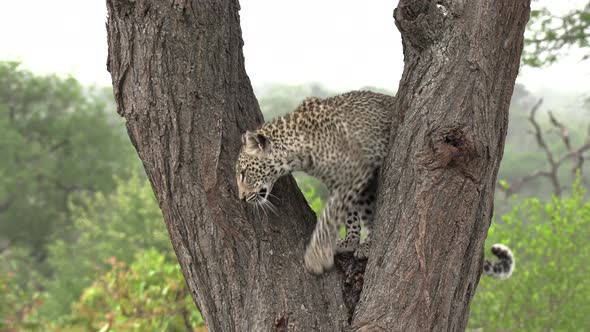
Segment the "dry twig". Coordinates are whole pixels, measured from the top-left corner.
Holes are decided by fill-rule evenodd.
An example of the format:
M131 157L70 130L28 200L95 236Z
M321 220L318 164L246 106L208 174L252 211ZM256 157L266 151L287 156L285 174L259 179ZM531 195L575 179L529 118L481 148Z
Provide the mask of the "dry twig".
M559 169L566 160L574 160L574 165L571 172L575 175L577 171L582 169L583 163L585 158L584 153L590 149L590 127L589 127L586 139L583 145L575 149L572 146L570 138L570 130L564 125L556 119L552 112L549 112L550 123L558 130L560 137L568 151L556 158L546 142L544 134L536 119L537 112L542 104L543 100L541 98L532 108L528 119L533 128L533 134L539 146L544 152L549 165L549 169L541 169L512 181L508 187L502 189L507 196L520 192L525 185L535 179L545 177L549 179L553 187L555 196L561 196L562 188L559 176Z

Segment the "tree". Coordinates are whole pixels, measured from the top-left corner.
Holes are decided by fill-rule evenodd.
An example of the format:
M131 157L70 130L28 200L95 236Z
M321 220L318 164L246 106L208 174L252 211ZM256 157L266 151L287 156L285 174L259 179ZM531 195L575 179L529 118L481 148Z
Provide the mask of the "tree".
M515 179L509 182L502 181L501 186L501 190L508 196L518 193L528 184L534 180L545 178L549 180L552 188L551 195L561 196L563 188L562 184L563 180L565 166L570 166L570 172L571 179L570 184L574 181L577 175L582 176L584 160L588 158L588 150L590 150L590 129L588 129L582 142L578 146L574 146L573 138L577 135L572 135L573 131L557 120L551 111L548 112L550 125L556 130L563 145L561 151L554 151L550 144L552 140L547 138L547 132L543 131L536 118L537 112L542 104L542 98L531 108L528 120L532 127L536 143L543 152L548 165L538 170L533 171L526 175ZM581 177L583 183L587 182L585 178Z
M491 244L499 241L509 244L519 260L517 272L500 287L491 280L485 279L479 287L472 305L469 320L470 327L477 328L484 327L484 331L584 331L590 324L590 317L586 314L590 309L590 303L587 299L590 292L590 284L587 280L590 269L587 263L590 257L590 244L587 240L590 235L590 204L578 180L574 185L571 195L556 196L545 202L535 198L526 199L501 218L500 222L491 226L487 243Z
M36 275L35 265L39 264L28 253L15 247L11 247L0 254L0 293L3 299L0 305L0 331L18 331L39 328L37 310L43 301L44 295L38 292L31 292L30 289L34 289L36 285L30 285L34 280L39 279ZM31 274L35 275L31 278Z
M135 162L133 151L127 144L127 139L110 112L102 91L96 91L82 87L74 78L61 78L53 75L39 76L21 68L18 63L0 61L0 240L8 240L14 245L26 246L41 263L46 259L46 245L51 237L64 238L68 236L58 231L70 224L68 202L74 193L90 191L111 191L115 186L113 175L126 176Z
M138 253L151 249L156 250L171 262L176 262L165 229L162 224L162 217L147 179L134 175L126 181L116 179L117 189L108 194L99 193L78 195L75 203L70 204L72 225L67 231L77 235L76 239L71 241L57 240L48 246L49 254L47 262L53 272L52 277L43 282L43 286L49 295L41 309L44 315L53 319L69 315L71 304L79 298L84 288L92 284L96 277L111 268L110 259L114 256L119 262L130 264Z
M111 261L112 269L99 278L89 287L85 289L80 299L73 307L71 323L66 325L68 331L77 328L82 331L108 331L112 330L131 331L194 331L195 327L203 325L202 319L199 313L193 305L178 264L168 261L165 256L152 249L138 255L131 265L127 266L124 262L118 261L113 257Z
M303 270L303 251L313 229L313 216L291 178L282 179L275 187L280 214L255 218L253 211L237 200L234 169L241 133L263 122L244 67L237 1L213 2L203 1L107 0L109 56L108 61L119 114L126 119L127 131L142 160L160 206L187 284L211 331L265 331L270 330L325 331L344 330L371 331L462 330L466 327L468 310L482 270L483 245L492 214L493 193L507 126L508 107L517 73L529 8L529 0L453 2L401 1L394 16L403 38L405 68L395 106L403 120L393 134L390 153L383 168L374 242L364 276L362 263L347 257L338 259L339 268L318 278Z
M590 0L583 7L571 11L564 15L555 15L545 7L532 11L529 33L526 41L528 45L523 60L525 64L536 67L554 63L564 54L564 49L569 49L574 46L587 51L590 46ZM583 61L589 58L590 54L586 53L582 58Z

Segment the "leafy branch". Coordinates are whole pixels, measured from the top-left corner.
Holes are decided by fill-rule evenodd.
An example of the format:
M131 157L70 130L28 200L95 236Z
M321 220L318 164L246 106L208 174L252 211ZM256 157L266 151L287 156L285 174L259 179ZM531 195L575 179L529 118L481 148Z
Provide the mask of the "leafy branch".
M562 16L554 15L546 8L531 11L531 16L528 28L526 39L527 46L524 51L523 58L523 62L528 65L535 67L539 67L556 62L561 55L565 54L565 50L575 47L583 49L590 47L590 1L582 8L574 10ZM581 57L583 61L590 57L590 52Z

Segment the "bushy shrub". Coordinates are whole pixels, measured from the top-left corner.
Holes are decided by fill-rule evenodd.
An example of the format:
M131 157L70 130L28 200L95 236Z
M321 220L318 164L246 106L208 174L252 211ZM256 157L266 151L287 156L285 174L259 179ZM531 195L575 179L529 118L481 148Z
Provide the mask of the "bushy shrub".
M178 263L167 260L165 256L155 250L149 250L138 255L132 264L128 266L114 257L110 258L111 270L99 278L89 287L85 289L80 299L73 307L70 324L65 328L93 331L190 331L197 327L201 327L205 324L200 314L193 302L183 277Z
M39 290L40 286L37 282L42 278L32 267L37 262L31 259L27 249L14 246L0 254L0 331L18 331L37 330L43 325L38 314L38 309L46 298L46 294Z
M590 202L585 200L583 188L577 182L570 197L559 198L555 197L548 203L543 203L537 199L528 199L501 218L501 222L492 224L485 248L499 242L508 244L513 250L516 258L516 269L511 278L504 281L482 278L471 307L469 326L473 328L481 328L485 331L585 331L590 325L590 277L590 240Z
M101 275L110 268L107 260L112 257L129 264L134 258L135 254L152 248L165 255L171 263L175 260L162 216L149 182L138 175L134 175L125 181L116 178L117 187L114 192L106 195L101 193L80 195L71 206L73 224L69 232L78 236L70 241L56 240L50 245L48 262L55 274L43 285L51 295L42 308L44 314L53 319L68 313L72 303L78 299L83 289L92 283L97 275Z

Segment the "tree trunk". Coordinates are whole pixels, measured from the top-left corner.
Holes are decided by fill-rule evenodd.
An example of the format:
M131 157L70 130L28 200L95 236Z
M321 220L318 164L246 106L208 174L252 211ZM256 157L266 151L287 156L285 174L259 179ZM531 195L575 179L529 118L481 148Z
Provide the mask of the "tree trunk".
M241 132L254 128L263 121L244 66L237 1L216 1L108 0L109 69L112 79L119 113L125 118L129 135L140 156L157 197L177 256L189 288L204 317L210 331L263 331L294 325L300 331L327 330L347 324L347 315L340 290L340 278L336 273L320 278L306 273L303 268L303 251L314 227L314 216L291 178L278 182L276 192L282 203L278 205L280 216L272 215L257 220L251 210L237 199L234 164L238 154Z
M365 285L353 319L354 326L380 326L389 331L460 331L466 328L470 303L476 289L482 269L483 247L493 212L493 199L497 173L502 155L508 122L508 111L523 44L523 34L529 13L530 0L472 1L415 1L401 1L393 14L403 39L405 68L396 98L397 108L404 111L404 119L395 133L382 172L376 216L378 224L365 275Z
M494 184L506 133L508 105L517 71L529 0L473 1L465 6L459 0L440 8L428 1L402 1L394 16L403 36L406 65L398 93L397 106L406 116L393 138L390 155L382 172L382 186L376 233L360 300L351 318L360 287L363 264L346 258L338 259L342 266L317 278L303 270L303 253L314 226L314 217L291 177L279 181L272 192L279 197L279 214L256 218L249 207L237 199L234 166L241 140L239 134L260 124L263 120L244 67L238 0L222 1L154 0L107 0L109 56L108 62L119 112L126 120L128 132L151 181L187 284L211 331L340 331L352 325L361 330L462 330L466 324L469 304L481 272L483 242L491 219Z

